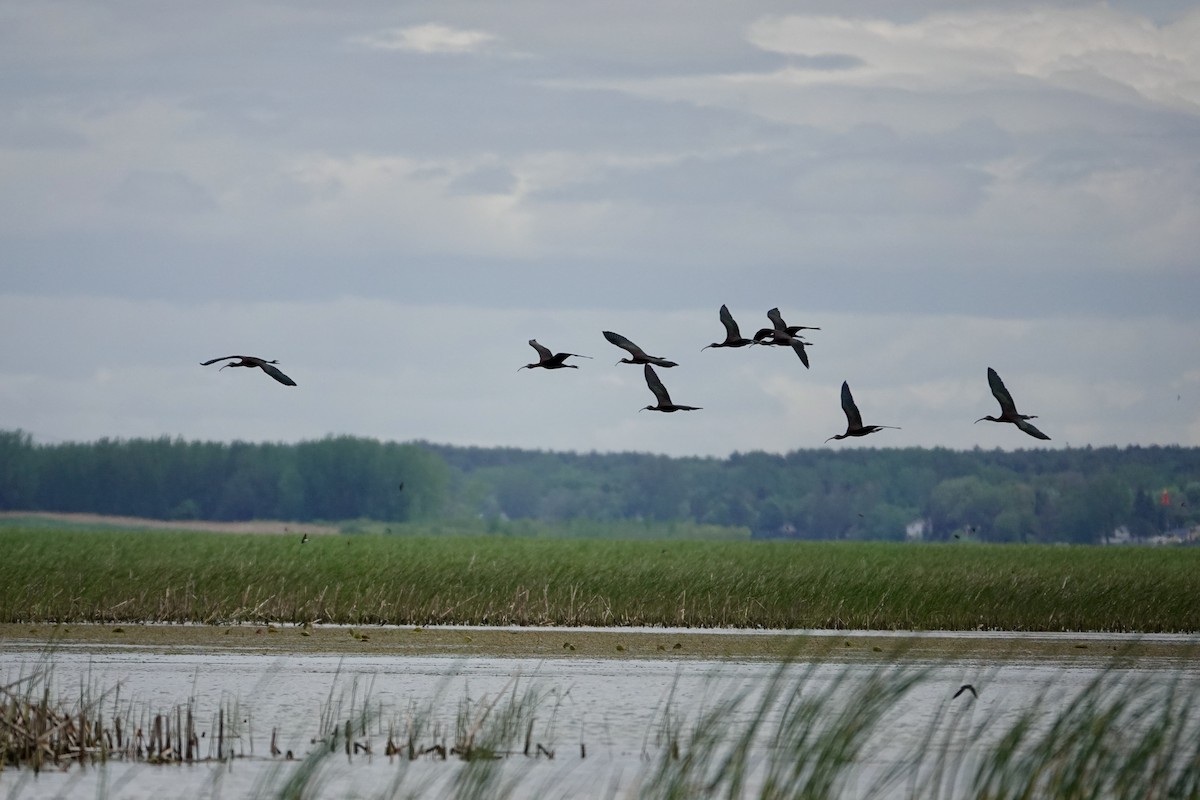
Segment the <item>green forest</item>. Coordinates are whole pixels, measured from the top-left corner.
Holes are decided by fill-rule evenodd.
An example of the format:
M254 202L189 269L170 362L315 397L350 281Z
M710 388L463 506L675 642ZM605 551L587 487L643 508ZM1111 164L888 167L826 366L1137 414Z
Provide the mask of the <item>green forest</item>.
M739 529L756 538L901 540L912 534L927 540L968 539L995 542L1098 543L1121 527L1137 538L1185 534L1200 523L1192 501L1200 504L1200 448L1144 447L1004 451L929 449L796 450L783 456L752 451L723 458L677 458L641 453L577 453L388 442L342 435L298 443L194 442L168 438L42 444L21 430L0 432L0 511L82 512L162 519L413 522L434 520L533 521L546 524L533 529L596 533L605 527L578 522L620 523L613 530L628 530L629 522L665 522Z

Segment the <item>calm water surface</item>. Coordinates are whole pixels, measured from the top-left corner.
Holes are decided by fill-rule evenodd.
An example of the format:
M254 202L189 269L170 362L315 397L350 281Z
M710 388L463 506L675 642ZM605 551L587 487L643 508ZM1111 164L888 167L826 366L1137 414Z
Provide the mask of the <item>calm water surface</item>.
M65 698L108 692L100 708L109 719L117 711L164 712L193 700L204 756L214 735L217 707L236 708L235 759L228 763L167 766L121 763L33 775L30 770L0 772L0 798L106 797L125 798L245 797L273 793L300 765L269 757L270 732L277 730L279 747L301 758L316 750L323 718L360 719L365 708L370 719L367 736L375 755L347 759L343 752L322 762L318 785L321 797L452 796L468 765L455 760L391 760L382 755L390 725L402 731L413 713L437 726L452 744L456 712L468 697L477 711L486 701L530 688L539 694L532 739L555 751L555 759L514 757L486 764L503 782L515 785L512 797L632 797L667 750L662 735L666 708L685 735L697 714L740 691L751 697L726 717L731 734L747 722L754 709L753 699L779 667L773 663L750 661L471 658L362 655L267 656L247 653L164 650L132 646L60 647L48 658L38 643L7 642L0 654L0 683L7 684L51 664L54 696ZM897 704L874 731L852 797L862 793L887 768L913 760L936 716L965 715L962 721L987 720L998 728L1035 704L1050 718L1107 667L1107 656L1073 664L963 661L946 664L905 662L929 673ZM880 666L831 662L788 666L802 692L820 692L849 676L838 691L850 694ZM1121 672L1131 680L1167 681L1181 673L1200 677L1197 663L1136 665ZM979 697L949 698L965 682L978 687ZM889 796L908 796L901 784Z

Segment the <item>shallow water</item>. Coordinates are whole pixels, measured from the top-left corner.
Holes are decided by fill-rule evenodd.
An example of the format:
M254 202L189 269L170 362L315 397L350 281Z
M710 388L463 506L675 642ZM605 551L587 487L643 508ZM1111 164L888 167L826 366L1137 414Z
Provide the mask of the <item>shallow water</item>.
M48 657L38 642L8 642L0 654L0 685L51 665L54 696L66 699L108 692L100 707L107 717L133 710L151 714L168 711L193 700L203 755L210 753L218 706L237 707L233 752L240 756L227 763L158 766L126 762L34 775L29 769L0 771L0 797L35 798L70 797L237 797L273 793L301 764L269 757L271 731L278 730L280 750L293 750L298 760L317 751L323 712L342 726L347 718L370 717L366 737L375 755L347 758L342 752L321 762L320 797L448 796L463 790L453 785L485 769L488 779L515 783L514 797L633 797L665 753L663 711L668 705L685 736L699 712L742 690L750 699L722 719L734 733L754 715L754 699L779 667L767 661L409 656L352 654L270 656L254 653L116 645L60 646ZM923 680L899 701L874 730L849 796L861 795L886 769L912 761L935 719L992 720L998 727L1037 703L1049 719L1109 665L1105 656L1080 663L1002 661L905 662L904 669L928 670ZM412 713L438 726L450 745L460 700L471 698L475 716L486 701L529 688L541 694L531 739L556 752L553 760L515 755L500 761L468 764L426 756L413 762L382 756L390 725L402 731ZM849 693L882 668L877 665L828 662L788 666L803 693L820 693L849 676L840 693ZM1196 662L1123 667L1120 674L1130 680L1167 681L1182 673L1200 677ZM980 697L949 698L965 682L978 687ZM902 784L884 796L907 797ZM433 743L428 732L417 743Z

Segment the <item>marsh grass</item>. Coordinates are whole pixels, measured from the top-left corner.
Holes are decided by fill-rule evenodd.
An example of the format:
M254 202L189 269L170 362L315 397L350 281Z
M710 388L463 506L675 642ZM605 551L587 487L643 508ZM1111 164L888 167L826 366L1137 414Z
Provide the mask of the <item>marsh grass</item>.
M1194 674L1155 674L1128 670L1129 664L1115 661L1081 689L1067 692L1048 682L1027 706L1010 713L975 712L976 699L943 699L928 716L923 732L892 757L872 767L872 759L904 721L897 712L918 687L927 686L933 670L916 666L878 667L862 674L845 671L828 681L814 680L819 664L796 670L783 665L760 686L732 689L690 718L665 707L660 717L657 754L629 794L642 798L875 798L988 798L992 800L1034 798L1139 800L1200 797L1200 680ZM733 722L748 708L751 712L740 725Z
M122 702L120 685L100 692L83 682L77 699L67 700L51 696L53 668L45 664L0 687L0 772L7 766L24 766L36 773L44 769L124 760L157 764L225 761L245 754L245 744L249 739L248 718L244 718L236 700L224 700L215 710L207 728L197 716L194 701L158 711L128 698Z
M1146 800L1200 797L1200 679L1190 673L1140 672L1118 658L1082 688L1064 688L1051 680L1018 708L991 706L967 694L955 699L948 690L932 707L914 695L935 683L933 666L911 664L829 672L828 665L783 663L764 680L713 686L701 708L687 709L671 690L648 723L643 748L644 769L630 781L591 786L594 797L684 800L711 798L809 799L870 798L1021 800L1027 798ZM549 776L504 769L496 749L479 749L441 782L406 785L411 776L401 771L379 797L451 796L456 797L565 796ZM491 720L492 734L512 756L522 729L547 695L519 690L511 689L460 708L456 739L461 745L482 720ZM320 783L322 756L282 790L263 793L286 798L310 796ZM914 718L914 703L928 706ZM896 737L905 726L918 730Z
M413 624L658 626L907 630L1112 631L1200 631L1200 549L1178 549L811 542L742 542L562 540L491 537L314 536L301 547L298 537L142 531L127 532L0 529L0 622L128 622Z
M468 686L457 702L446 701L450 683L447 677L433 698L421 705L411 704L400 714L372 702L373 679L361 686L356 676L347 690L337 691L337 678L319 715L319 735L312 739L313 747L292 769L279 761L258 780L254 795L292 800L319 796L332 781L335 763L344 752L347 765L362 757L368 762L381 754L398 768L381 797L453 796L459 798L502 798L516 793L525 775L518 771L502 772L498 762L514 759L554 759L555 719L565 694L513 676L500 691L473 699ZM449 773L414 777L404 768L405 762L446 762Z
M641 772L625 783L591 784L592 796L655 798L908 798L924 800L971 797L998 800L1033 798L1145 800L1200 797L1200 676L1187 671L1141 670L1120 656L1080 688L1051 680L1016 704L989 697L986 674L979 676L980 695L956 697L939 685L934 666L896 657L896 666L851 667L832 663L782 663L764 679L713 683L699 708L688 707L672 690L647 723ZM469 691L452 703L443 696L396 714L375 701L370 678L336 691L337 678L318 716L313 746L297 763L261 754L257 758L274 762L257 783L253 796L295 799L322 796L355 764L373 763L386 736L386 786L360 796L451 796L461 798L561 795L554 782L566 773L536 772L520 765L555 756L555 718L566 695L515 676L497 693L473 698ZM82 691L80 700L53 701L49 666L9 682L4 689L5 762L34 770L97 759L135 759L168 770L180 758L149 758L103 743L120 723L127 731L155 719L175 717L173 744L157 745L158 754L181 748L194 700L163 714L135 713L115 688L103 693ZM413 772L403 765L417 760L448 765L445 770ZM25 749L12 745L13 720L33 720L21 727ZM57 745L69 723L90 734ZM233 757L235 748L217 748L217 756ZM572 750L557 757L582 763Z

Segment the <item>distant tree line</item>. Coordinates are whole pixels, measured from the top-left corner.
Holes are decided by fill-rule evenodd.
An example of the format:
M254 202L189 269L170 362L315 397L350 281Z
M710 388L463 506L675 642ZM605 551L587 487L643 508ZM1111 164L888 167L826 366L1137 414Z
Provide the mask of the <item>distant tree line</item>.
M171 519L339 521L363 518L384 521L479 518L546 521L670 521L749 528L754 536L823 539L900 539L918 528L925 539L973 538L988 541L1095 542L1123 526L1139 538L1200 525L1200 448L1142 447L1020 451L924 449L802 450L783 455L736 453L727 458L676 458L640 453L571 453L389 442L342 436L291 444L189 442L178 439L101 440L88 443L36 444L22 431L0 431L0 510L78 511Z
M965 537L989 541L1096 542L1123 525L1135 536L1145 537L1200 524L1200 448L1162 447L1094 448L1005 452L997 450L891 449L801 450L778 456L761 452L736 453L727 458L675 458L643 454L584 454L425 445L446 460L453 476L453 512L553 520L573 518L683 520L704 524L744 526L761 538L852 539L903 539L912 525L926 539L942 540Z
M169 438L120 440L102 439L97 442L35 445L24 432L0 431L0 509L95 513L169 519L242 520L256 519L309 520L343 520L364 517L382 520L405 521L439 516L446 505L449 470L443 459L423 446L341 436L295 444L192 442Z

